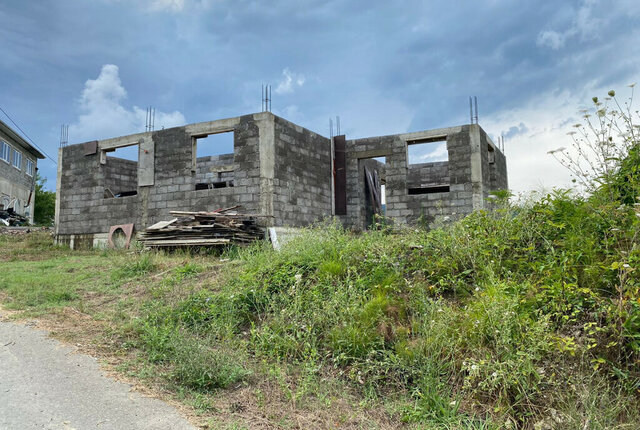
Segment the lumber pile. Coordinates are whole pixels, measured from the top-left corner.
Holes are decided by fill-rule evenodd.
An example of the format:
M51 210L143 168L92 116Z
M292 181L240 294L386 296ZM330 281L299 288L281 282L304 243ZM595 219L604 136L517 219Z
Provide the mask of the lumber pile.
M264 238L264 231L257 225L256 220L257 215L242 214L235 211L239 206L209 212L169 211L175 218L168 221L161 221L149 227L139 235L138 240L144 245L150 247L216 246L231 244L245 244Z

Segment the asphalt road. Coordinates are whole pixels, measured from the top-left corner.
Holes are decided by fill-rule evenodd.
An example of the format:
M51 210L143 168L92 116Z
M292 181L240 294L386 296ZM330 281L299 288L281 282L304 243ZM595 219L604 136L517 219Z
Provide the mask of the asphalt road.
M31 429L70 430L98 429L103 430L153 429L190 430L195 429L171 406L159 400L145 397L131 390L129 385L115 381L103 375L97 361L89 356L74 353L74 349L47 337L45 332L17 323L0 321L0 430L27 430Z

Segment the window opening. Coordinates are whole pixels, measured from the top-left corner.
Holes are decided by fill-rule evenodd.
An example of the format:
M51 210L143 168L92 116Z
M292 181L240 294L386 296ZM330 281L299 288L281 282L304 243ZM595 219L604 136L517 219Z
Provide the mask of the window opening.
M407 142L408 148L408 165L418 164L440 162L448 162L448 154L446 137L438 137Z
M115 150L106 152L108 158L114 158L123 159L131 161L138 162L139 150L139 144L134 144L134 145L123 147L116 148Z
M201 136L194 137L193 141L195 158L194 162L195 180L195 190L201 190L234 187L234 132L230 131Z
M117 148L106 153L106 162L103 166L104 178L104 198L119 198L137 195L138 181L138 167L139 143L125 147Z
M27 158L26 165L26 174L29 176L33 176L34 172L34 163L32 160L28 159Z
M408 194L411 195L430 194L448 192L450 191L450 185L436 185L434 186L416 187L412 188L408 188Z
M494 164L495 162L495 152L493 147L489 144L488 145L488 160L489 164Z
M449 158L446 136L422 139L411 141L407 141L407 157L408 170L407 191L408 195L419 195L441 193L446 193L450 191Z

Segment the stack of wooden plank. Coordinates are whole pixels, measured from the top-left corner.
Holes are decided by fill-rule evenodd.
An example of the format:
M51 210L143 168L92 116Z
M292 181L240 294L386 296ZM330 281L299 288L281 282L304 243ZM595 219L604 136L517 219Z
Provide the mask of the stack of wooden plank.
M239 206L209 212L170 211L170 214L176 216L172 220L159 222L149 227L140 234L138 239L143 245L151 247L215 246L231 244L245 244L264 238L264 230L257 225L256 220L257 215L242 214L235 211Z

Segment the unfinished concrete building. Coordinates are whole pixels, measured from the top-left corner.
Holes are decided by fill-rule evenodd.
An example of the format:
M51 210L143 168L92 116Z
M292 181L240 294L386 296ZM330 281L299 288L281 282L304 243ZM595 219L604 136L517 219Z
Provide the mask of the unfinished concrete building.
M439 217L464 215L486 206L490 190L507 189L506 159L478 124L394 135L348 140L343 136L327 138L267 112L61 147L59 152L56 211L56 233L59 243L67 243L74 247L103 245L111 226L133 223L137 231L171 217L170 210L208 211L241 204L242 212L259 215L263 226L302 227L333 215L348 228L365 229L372 223L375 214L384 213L394 223L400 225L414 222L420 218L432 221ZM233 133L233 153L200 158L196 156L200 138L219 133ZM445 159L433 162L412 162L409 155L413 146L436 143L444 149ZM116 148L137 146L137 162L111 156Z

